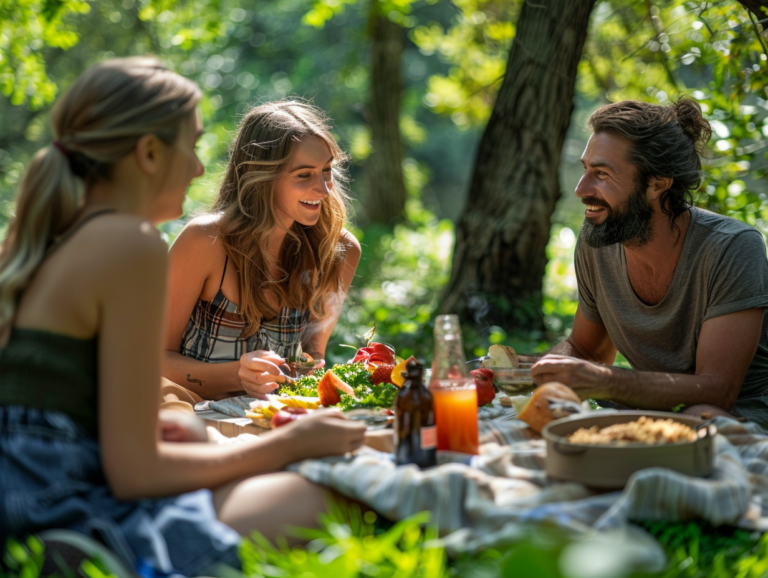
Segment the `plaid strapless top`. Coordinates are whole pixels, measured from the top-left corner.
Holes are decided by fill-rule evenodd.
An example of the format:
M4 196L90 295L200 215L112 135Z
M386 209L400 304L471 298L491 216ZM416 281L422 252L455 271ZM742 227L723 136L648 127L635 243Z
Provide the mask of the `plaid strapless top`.
M269 320L263 320L257 332L249 337L243 339L242 334L247 326L244 316L238 312L238 306L224 297L221 287L212 301L198 300L193 311L182 339L180 354L199 360L209 362L220 362L237 361L243 354L257 350L270 350L287 359L296 355L309 320L309 310L283 307L277 317ZM228 257L225 263L224 272L226 272Z

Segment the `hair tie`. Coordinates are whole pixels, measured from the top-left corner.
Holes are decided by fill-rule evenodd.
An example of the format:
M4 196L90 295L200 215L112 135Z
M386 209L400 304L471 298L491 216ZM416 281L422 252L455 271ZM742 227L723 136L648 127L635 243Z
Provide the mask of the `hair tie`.
M70 156L68 151L64 147L58 140L53 140L52 145L57 149L58 149L68 160Z

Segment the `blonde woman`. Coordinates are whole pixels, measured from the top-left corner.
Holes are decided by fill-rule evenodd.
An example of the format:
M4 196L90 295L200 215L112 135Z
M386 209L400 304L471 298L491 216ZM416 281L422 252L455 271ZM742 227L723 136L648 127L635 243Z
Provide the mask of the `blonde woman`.
M291 462L310 457L340 454L356 449L363 442L364 428L326 412L301 420L251 442L227 446L159 442L158 413L165 305L167 250L153 225L179 216L187 185L204 171L195 153L195 143L202 131L196 105L200 95L196 85L164 68L154 59L136 58L106 61L83 74L57 104L51 116L55 141L34 155L21 185L15 213L0 257L0 544L10 535L22 536L48 528L67 528L100 538L134 568L144 565L189 576L204 574L219 561L237 566L238 533L257 529L274 538L285 525L313 524L324 498L321 489L293 474L275 473Z
M164 376L206 399L218 399L243 390L257 397L276 389L275 376L279 374L278 366L301 350L316 359L322 357L360 258L360 244L344 227L347 201L343 169L346 158L330 132L327 118L321 110L303 101L285 100L255 107L244 116L232 147L228 168L212 213L192 220L180 234L170 251L170 279Z

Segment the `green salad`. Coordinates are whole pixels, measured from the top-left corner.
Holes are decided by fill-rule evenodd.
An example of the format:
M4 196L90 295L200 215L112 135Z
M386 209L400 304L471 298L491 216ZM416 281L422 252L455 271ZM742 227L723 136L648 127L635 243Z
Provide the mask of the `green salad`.
M340 401L337 407L343 411L365 408L384 408L391 409L399 389L394 385L387 383L376 385L371 384L371 375L362 362L354 364L337 364L330 369L354 390L354 396L339 391ZM285 395L317 397L317 385L325 372L322 370L316 373L296 379L294 383L281 386L280 393Z

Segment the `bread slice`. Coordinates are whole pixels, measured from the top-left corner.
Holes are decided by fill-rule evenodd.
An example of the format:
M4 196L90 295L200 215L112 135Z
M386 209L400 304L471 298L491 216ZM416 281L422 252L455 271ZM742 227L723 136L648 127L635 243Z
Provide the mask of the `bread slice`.
M527 422L534 432L540 433L546 424L553 420L563 416L558 411L563 404L571 403L575 406L574 411L569 411L568 414L580 411L580 400L576 393L568 387L558 382L550 382L537 388L524 408L518 415L518 419Z
M491 345L488 352L490 359L487 359L482 362L482 367L493 368L519 368L519 362L515 350L511 347L496 344L498 345Z

